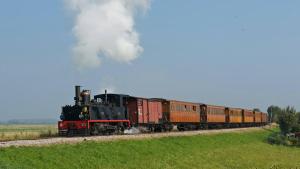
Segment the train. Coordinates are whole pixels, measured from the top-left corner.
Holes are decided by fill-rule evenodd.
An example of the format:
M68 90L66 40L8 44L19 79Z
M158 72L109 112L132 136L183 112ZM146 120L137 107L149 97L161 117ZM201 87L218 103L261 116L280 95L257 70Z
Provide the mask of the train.
M138 97L122 94L107 93L96 95L91 99L91 90L81 90L81 86L75 86L75 90L74 105L69 105L63 106L58 124L58 132L60 136L89 135L100 135L121 134L133 128L137 129L144 132L166 132L174 130L182 131L193 130L203 130L215 128L227 128L250 127L267 125L268 121L268 116L266 113L254 110L213 105L209 104L188 102L161 98L152 98Z

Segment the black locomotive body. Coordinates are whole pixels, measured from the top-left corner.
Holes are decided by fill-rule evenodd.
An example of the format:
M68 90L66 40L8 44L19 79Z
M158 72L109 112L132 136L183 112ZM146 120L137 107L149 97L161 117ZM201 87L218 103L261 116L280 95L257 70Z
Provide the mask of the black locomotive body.
M91 100L90 91L86 90L81 91L80 86L76 86L75 89L75 98L74 96L75 104L74 106L69 105L62 107L62 112L60 117L62 121L59 121L58 126L60 135L65 135L84 134L88 135L93 134L95 135L100 134L108 134L118 132L122 132L126 128L130 126L130 123L127 116L127 111L124 105L126 101L127 95L103 94L94 96L94 99Z

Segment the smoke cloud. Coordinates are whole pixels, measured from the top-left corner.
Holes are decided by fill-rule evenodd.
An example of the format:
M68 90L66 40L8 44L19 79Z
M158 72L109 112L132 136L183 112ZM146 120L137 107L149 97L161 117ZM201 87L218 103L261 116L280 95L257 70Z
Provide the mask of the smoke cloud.
M102 57L104 56L119 62L129 62L137 58L143 51L143 49L140 45L138 32L134 28L135 24L134 17L138 12L145 12L149 9L151 0L65 0L67 5L75 14L75 25L73 28L73 33L77 40L77 42L73 50L75 63L79 69L98 67L101 63Z

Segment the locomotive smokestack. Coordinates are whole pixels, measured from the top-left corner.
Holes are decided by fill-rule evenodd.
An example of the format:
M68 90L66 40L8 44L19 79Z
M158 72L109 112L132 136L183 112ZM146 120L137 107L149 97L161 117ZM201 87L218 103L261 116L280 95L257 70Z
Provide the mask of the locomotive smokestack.
M107 104L108 103L107 98L107 90L105 88L105 104Z
M75 95L74 99L75 101L75 105L80 105L80 86L75 86Z

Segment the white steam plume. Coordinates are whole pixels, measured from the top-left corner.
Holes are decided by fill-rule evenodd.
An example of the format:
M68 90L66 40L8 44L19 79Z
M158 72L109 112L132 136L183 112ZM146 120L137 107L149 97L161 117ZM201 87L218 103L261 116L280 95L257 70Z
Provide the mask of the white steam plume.
M84 68L91 68L99 66L101 62L101 56L105 56L111 59L121 62L129 62L137 58L143 50L139 43L139 35L134 28L134 17L137 12L144 12L149 8L151 0L65 0L67 5L75 14L75 25L73 29L74 34L77 40L76 46L73 48L75 64L81 69Z

